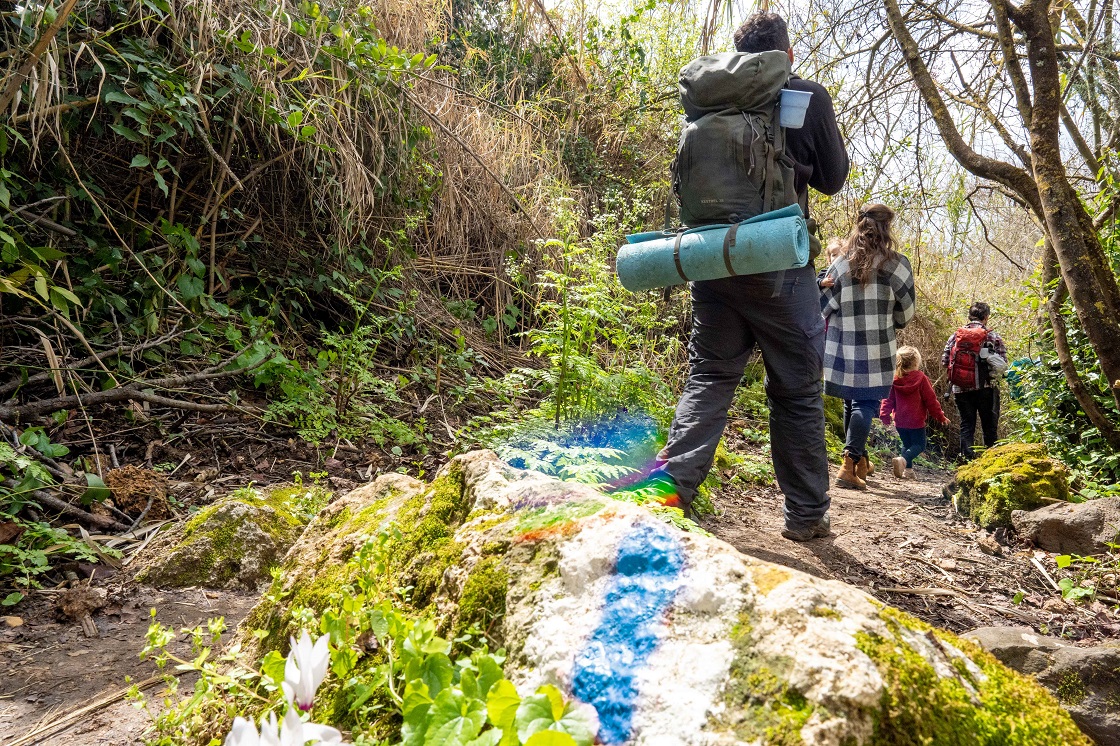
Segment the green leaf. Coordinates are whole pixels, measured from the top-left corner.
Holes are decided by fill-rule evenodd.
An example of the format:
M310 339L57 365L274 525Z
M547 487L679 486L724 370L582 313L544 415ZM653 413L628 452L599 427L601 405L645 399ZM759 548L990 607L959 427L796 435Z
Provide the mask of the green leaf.
M133 158L130 165L131 168L145 168L151 165L149 157L144 154L136 154Z
M1012 599L1012 603L1016 605L1021 604L1025 597L1025 594L1021 591L1015 593Z
M493 685L488 692L487 699L488 718L493 725L504 730L510 728L514 725L521 699L512 683L506 679L502 679Z
M10 192L4 183L0 181L0 204L6 209L10 209Z
M420 678L409 682L406 686L401 708L402 714L407 720L417 708L424 708L425 713L428 706L432 704L433 698L430 696L428 686Z
M132 142L139 144L143 144L144 142L143 138L133 130L123 124L117 123L112 125L111 124L111 129L119 135Z
M204 281L200 278L192 275L182 274L177 278L177 285L184 300L190 301L204 294L205 288Z
M80 305L80 301L76 295L67 289L59 286L53 286L51 289L51 294L56 293L64 298L71 303L76 305Z
M1063 569L1070 566L1073 558L1069 555L1059 555L1055 557L1055 561L1059 569Z
M502 739L502 731L495 729L484 732L480 737L469 742L468 746L498 746Z
M287 124L294 129L302 123L304 116L304 112L301 110L296 110L289 113L287 117Z
M43 261L57 261L65 258L67 254L55 248L47 246L28 246L28 249Z
M305 138L309 138L317 132L317 128L313 125L304 125L300 130L300 135Z
M593 743L597 724L588 707L577 702L570 702L565 705L562 693L554 686L546 685L539 688L535 694L525 699L518 708L516 716L517 735L524 742L537 733L548 730L566 733L572 737L579 746L589 746Z
M85 477L88 488L82 495L81 500L82 504L87 506L94 502L100 502L108 499L111 495L111 491L104 482L98 475L86 472Z
M284 670L287 659L276 650L272 650L263 659L261 665L261 672L264 678L268 680L274 688L279 689L284 679Z
M449 688L442 691L436 699L429 711L429 722L425 735L424 746L464 746L477 737L484 723L486 715L484 703L480 700L468 698L461 693Z
M450 686L454 675L454 666L446 654L438 653L425 656L421 659L412 659L406 667L405 677L410 682L416 679L421 679L427 686L430 694L434 699L446 688Z
M501 668L491 655L483 655L478 657L476 664L478 671L478 675L479 697L487 697L493 686L504 678L504 674Z
M140 104L139 100L122 91L112 91L104 96L103 100L108 103L118 103L128 105Z
M24 598L24 594L17 592L11 592L0 601L0 606L10 607L16 605Z
M46 276L42 274L37 274L34 281L34 287L38 295L40 295L43 300L49 300L48 286Z
M577 743L573 737L567 733L555 731L539 731L525 741L524 746L577 746Z

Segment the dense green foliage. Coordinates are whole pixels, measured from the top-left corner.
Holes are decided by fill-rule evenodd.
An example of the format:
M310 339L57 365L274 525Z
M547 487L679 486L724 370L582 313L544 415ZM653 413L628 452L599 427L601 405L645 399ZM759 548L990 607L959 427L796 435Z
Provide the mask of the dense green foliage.
M1014 362L1009 374L1011 393L1014 399L1012 437L1045 444L1050 453L1070 467L1075 489L1084 499L1120 494L1120 452L1111 448L1098 429L1089 422L1073 394L1057 360L1052 329L1047 326L1043 330L1032 335L1026 355ZM1068 297L1059 310L1065 324L1071 357L1085 387L1113 422L1120 423L1120 414L1108 389L1110 384L1102 375L1099 362L1081 328ZM1114 272L1120 277L1120 228L1113 223L1107 226L1100 234L1111 259ZM1039 304L1036 300L1031 306L1037 311Z

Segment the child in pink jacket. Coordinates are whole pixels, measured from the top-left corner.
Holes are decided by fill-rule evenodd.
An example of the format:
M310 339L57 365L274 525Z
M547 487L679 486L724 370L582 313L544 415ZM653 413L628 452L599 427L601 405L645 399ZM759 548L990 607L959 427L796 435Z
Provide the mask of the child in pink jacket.
M926 449L926 424L928 415L941 424L948 423L928 377L921 371L922 359L919 351L910 345L898 348L895 374L891 391L880 407L880 418L884 425L890 426L893 412L895 425L903 444L902 454L892 460L894 475L899 478L912 478L913 460Z

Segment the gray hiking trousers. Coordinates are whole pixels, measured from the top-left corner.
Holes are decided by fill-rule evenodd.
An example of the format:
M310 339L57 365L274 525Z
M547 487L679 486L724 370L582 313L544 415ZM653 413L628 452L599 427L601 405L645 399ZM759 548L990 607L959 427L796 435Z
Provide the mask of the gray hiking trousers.
M829 508L828 473L822 388L822 365L825 333L815 272L811 266L801 269L691 283L693 326L690 342L690 374L659 461L677 485L681 500L690 503L712 466L717 446L726 425L728 411L755 345L761 349L766 374L765 385L770 413L770 437L773 462L778 484L785 497L784 516L788 527L800 528L818 521Z

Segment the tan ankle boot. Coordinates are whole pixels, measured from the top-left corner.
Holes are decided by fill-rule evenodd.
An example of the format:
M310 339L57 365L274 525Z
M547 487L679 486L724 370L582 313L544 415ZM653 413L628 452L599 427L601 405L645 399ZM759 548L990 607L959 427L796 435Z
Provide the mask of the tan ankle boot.
M865 455L855 464L855 470L857 477L861 480L866 481L867 477L871 476L874 472L874 468L868 457Z
M845 452L842 465L837 477L837 486L853 489L866 490L867 488L866 482L857 475L857 464L848 453Z
M865 455L863 458L866 466L866 472L867 476L873 476L875 473L875 468L874 463L870 461L869 457Z

